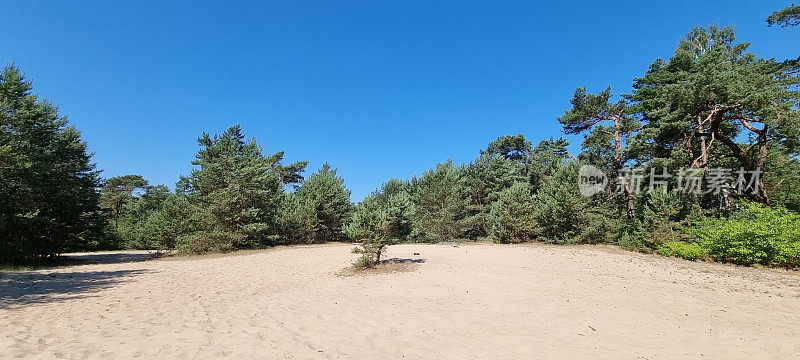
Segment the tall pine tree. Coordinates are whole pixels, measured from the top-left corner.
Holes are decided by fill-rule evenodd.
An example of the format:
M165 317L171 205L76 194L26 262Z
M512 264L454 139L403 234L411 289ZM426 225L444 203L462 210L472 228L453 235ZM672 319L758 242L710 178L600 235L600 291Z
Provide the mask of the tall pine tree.
M52 256L65 251L85 248L99 245L102 226L102 217L98 207L98 196L99 178L86 144L75 127L69 126L66 118L59 115L56 107L32 93L32 84L26 80L17 67L9 64L0 75L0 261L23 261Z

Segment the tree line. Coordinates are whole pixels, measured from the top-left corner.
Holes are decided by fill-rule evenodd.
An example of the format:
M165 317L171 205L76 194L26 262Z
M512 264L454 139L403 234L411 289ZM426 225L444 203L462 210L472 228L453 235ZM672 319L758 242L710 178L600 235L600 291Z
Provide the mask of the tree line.
M570 155L566 138L546 138L535 145L522 134L502 136L486 145L469 164L441 163L408 180L390 179L356 205L337 170L327 163L305 178L306 162L284 163L284 153L266 154L254 138L246 138L238 124L217 135L202 133L191 172L176 183L173 191L163 185L152 185L139 174L102 179L78 131L47 101L39 99L16 65L5 67L0 84L0 262L35 261L73 250L102 249L165 249L196 253L289 244L356 241L360 265L371 266L380 261L386 246L400 241L427 242L486 240L502 243L541 241L553 243L612 243L633 250L687 258L794 267L800 265L800 124L799 59L782 61L760 58L748 50L749 43L736 42L732 28L714 26L695 28L682 38L670 59L656 59L641 75L633 78L632 92L615 95L610 87L594 93L581 86L575 90L568 109L557 119L566 135L583 135L580 154ZM629 181L630 169L640 169L645 174L695 174L699 188L715 184L715 191L681 192L667 190L686 186L683 175ZM587 164L607 175L608 183L591 197L579 192L579 176ZM797 6L771 14L768 23L789 27L797 24ZM718 172L760 174L746 185L754 191L736 192L736 178L718 176Z

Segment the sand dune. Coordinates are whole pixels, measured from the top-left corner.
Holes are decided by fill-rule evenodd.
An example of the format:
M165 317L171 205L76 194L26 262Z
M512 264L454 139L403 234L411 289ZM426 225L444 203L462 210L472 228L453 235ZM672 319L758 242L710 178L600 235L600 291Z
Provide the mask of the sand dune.
M143 261L134 253L96 258L105 263L0 275L0 358L129 359L133 358L220 359L398 359L625 358L629 359L716 358L800 358L800 276L793 272L697 263L624 252L609 247L526 245L398 245L389 248L389 256L420 261L401 265L398 272L355 274L342 271L355 257L347 244L279 248L225 255Z

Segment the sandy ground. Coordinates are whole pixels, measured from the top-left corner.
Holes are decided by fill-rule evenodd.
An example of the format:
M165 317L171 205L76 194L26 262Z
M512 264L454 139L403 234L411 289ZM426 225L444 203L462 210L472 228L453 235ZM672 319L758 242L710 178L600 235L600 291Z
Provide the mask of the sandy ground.
M485 359L622 358L626 359L721 358L800 358L800 273L699 263L631 253L608 247L527 245L396 245L389 248L390 257L417 260L396 267L405 271L352 274L343 270L355 257L347 244L326 245L282 248L224 255L138 261L147 257L136 253L91 254L96 264L0 275L0 358L67 358L118 359L144 358L211 359L221 358L260 359Z

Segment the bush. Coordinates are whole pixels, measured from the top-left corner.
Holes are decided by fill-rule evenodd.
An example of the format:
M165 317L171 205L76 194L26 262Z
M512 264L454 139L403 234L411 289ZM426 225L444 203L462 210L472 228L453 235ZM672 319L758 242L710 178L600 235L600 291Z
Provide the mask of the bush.
M235 232L219 231L200 231L190 234L181 236L177 238L177 250L182 253L189 253L196 254L208 252L227 252L235 249L244 242L245 238L243 235Z
M698 199L691 194L682 194L671 192L662 192L660 187L638 197L639 204L638 219L632 226L638 228L644 237L644 245L648 253L658 249L660 245L666 243L693 240L683 230L691 220L701 216L698 203Z
M668 242L660 244L657 249L656 252L663 256L673 257L677 257L693 261L703 259L707 259L709 255L709 250L698 243L691 243L680 241L676 241L672 242Z
M706 219L691 230L691 234L698 238L698 243L709 251L710 257L716 260L746 265L775 265L789 267L798 267L800 263L800 215L779 207L768 208L752 203L746 203L741 209L726 219Z
M616 244L624 249L630 251L637 251L647 253L652 252L647 234L642 228L639 222L633 222L621 226L619 238Z
M509 188L502 191L499 196L498 200L492 203L488 217L488 221L490 225L490 232L489 236L495 243L518 243L533 240L536 235L536 222L534 214L534 203L528 185L523 183L516 183Z

